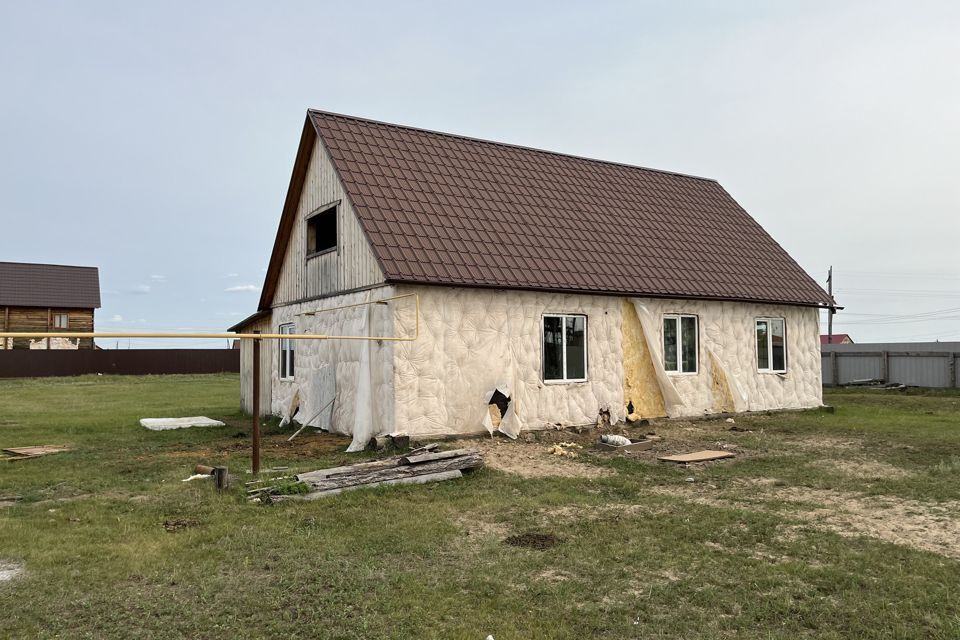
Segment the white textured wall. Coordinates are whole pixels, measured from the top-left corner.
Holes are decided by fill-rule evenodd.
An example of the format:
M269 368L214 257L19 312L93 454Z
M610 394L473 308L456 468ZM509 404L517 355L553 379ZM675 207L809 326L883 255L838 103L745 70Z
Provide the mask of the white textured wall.
M747 411L813 407L822 405L822 393L818 312L815 308L749 303L651 299L643 297L642 302L651 313L657 335L655 341L660 355L662 351L662 315L674 313L696 314L699 319L699 372L694 375L670 375L671 379L684 402L681 415L694 415L712 412L714 404L708 348L718 357L746 396ZM755 320L759 317L783 317L786 321L788 369L785 374L759 373L757 369L755 338Z
M595 422L601 406L611 410L613 419L623 419L623 373L621 348L621 298L444 287L404 287L401 291L418 291L421 296L421 318L420 337L416 342L396 344L395 357L396 428L418 435L480 432L489 394L498 386L507 386L512 393L512 406L523 429L540 429L554 424L577 425ZM541 316L548 312L588 314L588 381L581 383L545 384L541 379ZM413 314L403 313L398 333L413 331Z
M336 380L337 403L327 423L322 418L312 423L351 435L363 421L357 410L364 405L357 393L360 376L368 375L371 382L372 431L379 433L401 430L418 436L480 432L489 394L499 385L510 389L519 426L526 430L594 423L601 408L608 408L614 421L624 419L624 376L621 322L623 298L461 288L397 286L274 309L272 329L296 317L298 332L392 335L412 335L415 329L412 299L373 307L373 317L364 320L367 307L335 312L309 320L302 312L417 291L421 296L420 337L416 342L376 343L346 341L298 342L296 381L279 381L275 350L269 371L272 378L272 412L283 414L295 389L301 388L304 403L301 420L319 410L328 375ZM818 317L815 309L746 303L639 299L651 314L656 334L652 342L660 352L663 313L691 313L699 316L699 373L669 376L684 402L676 415L698 415L716 411L708 348L721 360L735 386L744 392L747 410L814 407L822 404ZM541 380L541 320L543 313L580 313L588 315L588 382L548 384ZM782 375L757 372L754 339L754 319L769 316L787 319L788 371ZM369 349L364 364L363 348Z
M398 344L394 354L396 406L396 428L418 435L481 432L487 396L496 386L505 385L512 391L515 412L522 429L538 429L557 424L566 426L594 423L600 408L610 408L614 421L624 419L624 379L621 340L622 298L445 287L402 287L401 291L418 291L421 295L421 334L416 343ZM640 299L652 314L655 331L654 345L662 345L662 315L666 313L692 313L699 316L699 373L669 376L684 402L677 415L712 414L716 407L707 348L713 351L727 369L732 382L747 396L747 410L813 407L822 404L818 316L814 308L723 302ZM583 313L588 315L588 383L546 384L541 379L541 318L544 313ZM781 375L757 372L754 339L754 319L761 316L785 317L787 323L788 373ZM400 314L399 332L413 331L413 314Z

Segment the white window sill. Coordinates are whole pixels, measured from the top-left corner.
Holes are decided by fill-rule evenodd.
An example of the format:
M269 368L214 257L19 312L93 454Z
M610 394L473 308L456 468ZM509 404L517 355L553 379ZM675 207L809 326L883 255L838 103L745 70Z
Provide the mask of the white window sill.
M282 377L277 379L281 382L292 382L296 381L294 377Z
M575 384L584 383L589 380L585 378L583 379L560 379L544 380L543 383L548 385L569 384Z
M665 370L665 374L666 373L671 376L694 376L699 375L699 371L690 372L686 372L670 371Z
M781 371L769 370L758 370L757 372L760 374L770 374L775 375L784 376L788 373L787 372L786 370Z

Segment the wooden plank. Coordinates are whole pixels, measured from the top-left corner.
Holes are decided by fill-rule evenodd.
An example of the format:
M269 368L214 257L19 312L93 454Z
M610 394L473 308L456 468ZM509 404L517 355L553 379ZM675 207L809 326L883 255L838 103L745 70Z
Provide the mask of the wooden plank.
M427 462L477 454L478 450L464 449L458 449L454 450L432 453L427 453L416 455L408 455L401 458L401 464L408 465L413 465Z
M35 457L57 453L69 450L66 446L45 445L43 446L20 447L6 448L2 449L3 452L16 456L24 458L31 457Z
M322 491L356 485L366 485L393 479L456 470L466 470L478 468L483 464L482 456L476 453L472 455L464 455L412 465L402 465L384 468L366 468L359 471L345 471L339 474L316 479L308 479L307 483L311 485L313 489Z
M287 496L277 496L273 500L285 500L310 501L339 494L346 491L371 487L416 484L421 484L462 478L462 473L459 469L440 472L423 474L410 477L400 478L371 483L338 488L304 494Z
M707 450L684 454L658 457L658 460L671 462L682 463L701 462L714 460L734 457L733 453L727 451Z

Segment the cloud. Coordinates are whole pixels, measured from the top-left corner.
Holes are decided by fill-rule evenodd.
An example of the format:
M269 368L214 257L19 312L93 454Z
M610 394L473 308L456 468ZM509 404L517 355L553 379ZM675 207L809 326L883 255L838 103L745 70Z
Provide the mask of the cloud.
M124 320L122 316L118 314L115 314L110 318L111 322L123 322Z
M166 280L166 276L162 275L158 275L154 274L156 275L150 275L150 279L157 282L165 282Z
M127 292L132 294L139 295L143 295L151 293L151 286L146 284L138 284L128 289Z
M237 273L228 273L223 276L226 278L234 278L239 277L239 274Z
M240 285L229 287L224 290L225 292L238 293L255 292L259 291L259 286L251 284L246 285Z

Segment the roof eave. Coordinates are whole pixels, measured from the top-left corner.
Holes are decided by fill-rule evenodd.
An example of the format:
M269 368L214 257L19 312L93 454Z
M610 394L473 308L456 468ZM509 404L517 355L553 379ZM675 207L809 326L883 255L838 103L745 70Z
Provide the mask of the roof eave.
M585 289L553 287L540 287L532 286L453 282L435 280L427 281L394 277L386 280L386 284L469 288L511 290L521 291L626 297L639 297L659 299L686 300L699 300L721 302L734 302L808 307L824 309L844 309L824 301L804 301L784 299L768 299L747 297L696 295L689 294L615 290Z

